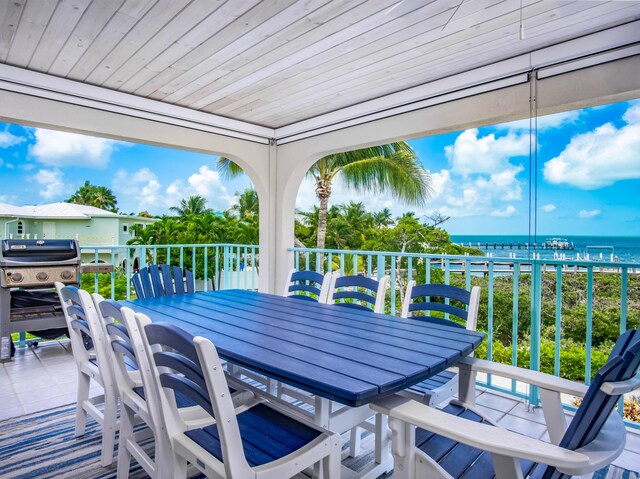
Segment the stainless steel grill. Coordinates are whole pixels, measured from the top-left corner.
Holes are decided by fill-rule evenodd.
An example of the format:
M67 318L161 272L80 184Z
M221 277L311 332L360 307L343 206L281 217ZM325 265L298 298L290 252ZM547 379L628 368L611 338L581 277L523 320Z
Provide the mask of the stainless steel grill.
M3 240L0 247L0 338L10 337L13 332L34 332L43 337L56 337L64 334L66 326L60 303L53 288L56 280L66 284L78 284L80 276L80 265L81 259L79 246L76 240ZM5 351L0 361L10 360L10 356Z

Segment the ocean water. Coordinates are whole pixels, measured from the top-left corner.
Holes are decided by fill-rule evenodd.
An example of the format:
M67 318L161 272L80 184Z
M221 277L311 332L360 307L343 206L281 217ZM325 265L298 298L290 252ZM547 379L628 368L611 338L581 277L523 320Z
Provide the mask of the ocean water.
M604 261L609 261L611 253L621 262L633 262L640 263L640 237L606 236L584 236L540 235L535 239L526 235L451 235L451 239L454 243L477 247L480 242L480 249L497 257L509 257L510 253L515 254L517 258L530 258L534 250L525 248L526 243L537 243L535 251L543 259L553 259L555 252L559 255L565 254L567 259L576 259L577 255L584 260L588 245L590 259L600 259L600 253ZM572 250L555 251L552 249L544 249L541 245L549 238L562 238L573 244L576 248ZM595 246L603 246L608 248L594 249ZM517 249L520 243L521 248Z

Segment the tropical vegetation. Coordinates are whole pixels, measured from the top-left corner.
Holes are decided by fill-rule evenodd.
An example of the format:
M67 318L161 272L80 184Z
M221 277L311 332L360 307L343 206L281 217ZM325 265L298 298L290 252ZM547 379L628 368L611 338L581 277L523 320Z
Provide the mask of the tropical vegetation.
M423 206L430 195L430 178L412 149L406 142L396 142L390 144L382 145L328 155L315 162L306 174L315 181L315 192L319 202L316 221L315 242L316 248L325 248L328 228L329 199L331 195L333 182L339 177L346 186L361 192L376 194L388 193L408 206ZM218 165L220 172L228 179L243 173L238 165L227 158L219 158Z
M94 185L87 181L72 194L70 198L66 200L66 202L83 205L91 206L113 212L118 212L117 200L112 190L104 186Z

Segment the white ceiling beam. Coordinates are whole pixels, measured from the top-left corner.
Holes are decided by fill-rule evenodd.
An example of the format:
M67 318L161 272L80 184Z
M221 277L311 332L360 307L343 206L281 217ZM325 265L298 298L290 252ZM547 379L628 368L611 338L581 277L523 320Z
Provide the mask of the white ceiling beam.
M273 129L249 123L166 103L83 83L11 66L0 63L0 89L87 106L102 110L115 112L196 129L261 143L267 144L275 133Z

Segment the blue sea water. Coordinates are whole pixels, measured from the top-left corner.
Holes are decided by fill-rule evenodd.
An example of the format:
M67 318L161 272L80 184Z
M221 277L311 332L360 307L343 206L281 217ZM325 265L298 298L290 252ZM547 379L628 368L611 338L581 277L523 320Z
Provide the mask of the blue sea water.
M553 259L556 252L552 249L545 249L540 246L549 238L562 238L573 244L576 249L559 251L558 254L565 254L567 259L575 259L578 253L583 260L589 246L590 259L600 259L600 253L604 261L609 261L611 252L621 262L640 262L640 237L606 236L585 236L541 235L535 238L524 235L451 235L451 240L455 243L467 246L478 247L478 242L482 250L488 253L492 253L494 257L509 257L509 253L514 253L519 258L529 258L533 253L533 249L525 249L525 243L537 243L536 254L539 254L541 259ZM604 246L608 248L595 249L594 246ZM518 250L518 244L522 246ZM485 248L488 243L489 248Z

